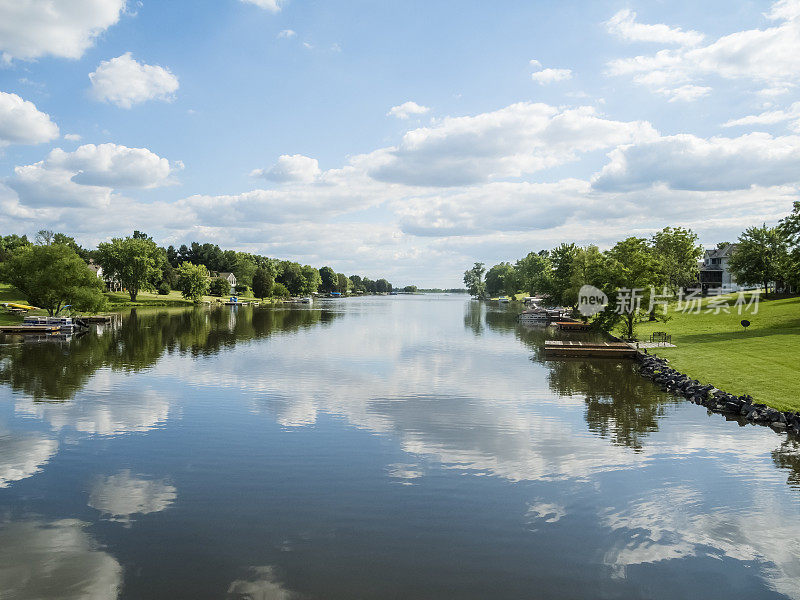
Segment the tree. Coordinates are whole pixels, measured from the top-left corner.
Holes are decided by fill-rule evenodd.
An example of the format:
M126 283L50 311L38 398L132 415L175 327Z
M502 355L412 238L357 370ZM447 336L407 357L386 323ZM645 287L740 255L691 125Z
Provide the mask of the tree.
M738 282L752 285L763 284L765 295L769 295L769 283L785 280L789 263L788 245L785 237L777 227L769 228L764 224L760 227L750 227L739 236L738 244L731 257L729 265Z
M778 227L781 234L786 241L790 249L789 259L787 263L786 274L787 283L796 290L800 287L800 201L795 201L792 212L780 222Z
M562 244L550 251L548 255L550 269L548 275L542 282L554 304L562 306L574 306L577 302L577 295L573 297L570 293L572 285L572 277L575 258L578 252L576 244Z
M337 291L344 295L352 285L352 283L347 277L347 276L341 273L337 273L337 285L336 287Z
M486 293L485 283L483 277L485 270L484 263L476 262L472 268L466 271L465 271L463 280L466 286L468 293L472 296L479 299L484 297Z
M54 315L66 305L70 305L73 309L90 311L99 310L105 303L104 284L71 247L62 244L30 245L19 248L0 268L0 278L20 290L30 304L47 310L50 315Z
M676 295L680 288L684 288L699 280L698 261L702 255L703 249L697 242L698 237L692 230L679 227L667 227L651 236L651 244L656 263L656 268L661 280L660 284L668 289L671 294Z
M518 287L531 295L550 293L550 283L551 265L546 252L539 253L531 252L525 257L517 261L515 268ZM489 276L487 272L487 289Z
M376 293L386 293L391 292L392 288L391 284L387 280L382 278L383 279L378 279L375 283L375 289Z
M308 295L315 293L321 284L321 278L319 270L309 265L301 266L301 274L303 279L302 284L301 294Z
M105 275L121 284L127 291L130 297L131 301L135 301L140 290L145 289L154 289L162 277L162 266L166 261L166 256L163 249L159 248L151 238L143 238L139 232L134 232L139 234L139 237L115 238L110 242L98 244L97 262L103 269Z
M286 287L291 295L296 296L301 295L303 288L304 280L301 266L297 263L283 260L280 264L280 270L276 279Z
M34 239L37 245L51 245L55 236L55 231L42 229L38 231Z
M209 270L203 265L194 265L188 261L181 263L177 270L178 279L177 284L177 288L182 294L184 298L194 301L195 303L199 303L204 295L208 292L209 284Z
M263 267L258 269L254 272L252 286L254 296L263 299L271 295L274 282L274 271Z
M415 285L408 285L403 288L403 291L407 293L417 293L418 289L419 288Z
M516 283L516 275L514 267L509 262L503 262L493 266L486 274L485 279L485 290L487 295L492 296L503 294L511 294L515 293Z
M338 277L334 270L330 266L326 266L319 269L321 280L321 285L320 287L321 291L328 293L335 291L338 285Z
M217 278L212 278L209 284L209 295L220 297L225 295L229 293L231 287L229 282L225 279L220 277L215 277Z
M279 282L274 285L272 292L274 297L284 298L290 296L290 292L286 286Z
M26 235L21 236L14 234L5 236L0 237L0 262L3 262L7 260L20 248L31 245Z
M660 282L654 255L645 238L630 237L619 242L606 252L601 287L609 298L609 304L603 313L607 325L611 325L621 320L623 324L623 335L628 338L633 338L635 325L640 317L648 312L652 289Z
M362 277L358 275L352 275L348 278L351 280L354 292L362 292L366 291L364 287L364 283Z

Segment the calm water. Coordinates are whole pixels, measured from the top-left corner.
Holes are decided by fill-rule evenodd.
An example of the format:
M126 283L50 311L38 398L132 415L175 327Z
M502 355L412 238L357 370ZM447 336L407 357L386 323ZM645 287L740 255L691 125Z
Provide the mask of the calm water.
M765 428L743 427L660 391L638 375L630 361L543 362L539 351L550 332L516 326L514 310L483 306L459 296L400 296L321 302L311 308L142 310L126 315L120 324L64 342L4 343L0 348L0 599L355 598L551 599L624 598L800 598L800 445Z

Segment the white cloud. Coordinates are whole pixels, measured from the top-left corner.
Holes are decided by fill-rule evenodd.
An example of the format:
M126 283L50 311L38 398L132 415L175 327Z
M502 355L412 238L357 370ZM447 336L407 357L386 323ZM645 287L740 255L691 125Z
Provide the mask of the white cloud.
M657 89L657 92L669 98L669 102L683 101L688 102L694 101L708 95L713 89L705 86L699 86L687 84L682 86L671 88L666 87Z
M534 73L531 76L533 80L541 85L567 80L572 77L572 71L569 69L563 69L547 68Z
M71 0L67 2L55 2L51 0L2 0L0 4L0 52L7 60L16 59L31 60L47 55L75 59L80 58L102 32L117 22L126 4L126 0Z
M178 79L166 68L160 66L138 63L128 51L121 56L102 62L94 72L89 74L92 85L92 94L95 99L115 104L123 108L130 108L135 104L150 100L158 100L171 101L174 97L174 93L179 87Z
M59 128L51 119L49 115L38 110L32 102L24 100L18 95L0 91L0 148L13 144L37 144L50 141L59 136Z
M636 42L647 42L667 44L678 44L684 46L693 46L702 42L704 36L698 32L692 30L686 31L663 24L644 24L636 22L636 13L627 8L616 13L605 23L609 32L627 41Z
M239 0L242 2L254 5L259 7L270 12L276 13L280 11L286 0Z
M393 116L404 120L414 115L421 115L429 112L430 108L418 104L412 101L408 101L400 105L392 107L387 114L387 116Z
M288 39L296 36L296 32L294 30L288 29L284 29L286 30L281 30L277 35L276 37L280 39Z
M542 66L541 62L535 59L531 59L529 62L530 66L538 70L542 68Z
M114 188L150 188L171 184L171 174L182 167L181 163L171 163L166 159L158 156L145 148L131 148L110 143L100 145L88 144L80 146L70 153L59 148L52 150L44 160L30 165L14 167L14 176L6 180L7 185L16 191L22 203L29 206L89 206L108 205Z
M68 141L73 141L77 142L81 140L82 136L78 134L64 134L64 139Z
M321 173L317 160L300 154L293 155L281 155L275 165L268 169L257 169L251 172L251 176L260 177L281 183L288 182L309 182L313 181L319 177Z
M261 566L259 567L250 567L249 578L235 580L229 585L226 595L226 600L238 600L244 598L249 598L265 600L295 600L297 596L283 585L276 575L275 570L272 566Z
M751 125L772 125L787 121L792 121L791 126L793 130L800 132L800 102L795 102L791 106L784 110L778 110L766 111L756 115L750 115L736 119L732 119L724 123L722 127L750 126Z
M773 137L765 133L752 133L736 138L717 137L706 139L687 134L668 136L618 148L609 153L610 161L593 180L593 185L597 190L614 191L636 189L662 183L675 190L723 190L746 189L752 186L770 186L797 183L800 179L800 136Z
M454 186L475 184L498 178L521 176L575 160L582 153L655 137L657 133L650 124L642 121L622 122L602 118L593 107L562 109L543 104L517 103L496 111L472 116L446 118L429 127L408 131L397 146L382 149L352 158L352 164L379 181L425 186Z
M630 75L635 83L649 86L657 92L666 87L675 88L708 77L720 77L733 80L748 80L776 89L791 86L800 81L800 20L797 0L786 0L775 3L767 17L779 23L765 29L749 29L723 36L707 45L692 48L664 49L652 55L643 55L611 61L608 66L609 75Z
M132 476L130 471L123 471L115 475L101 478L92 485L88 505L118 521L128 522L134 514L148 514L165 510L177 499L177 492L176 488L162 480L154 480Z

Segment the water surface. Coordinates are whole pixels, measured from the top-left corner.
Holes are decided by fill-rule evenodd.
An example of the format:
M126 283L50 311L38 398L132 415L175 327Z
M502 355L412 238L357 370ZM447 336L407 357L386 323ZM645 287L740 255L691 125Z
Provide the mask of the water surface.
M20 343L0 338L0 598L127 598L132 599L195 598L436 598L620 598L800 598L800 444L766 428L740 425L658 390L627 361L542 361L541 348L556 332L516 325L514 308L485 306L458 296L401 296L320 302L309 308L136 309L116 324L70 340Z

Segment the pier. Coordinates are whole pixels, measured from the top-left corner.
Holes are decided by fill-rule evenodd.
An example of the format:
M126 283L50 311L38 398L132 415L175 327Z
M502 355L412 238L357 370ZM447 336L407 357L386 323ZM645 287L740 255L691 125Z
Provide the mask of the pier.
M592 357L615 358L635 358L637 354L636 348L624 342L589 342L562 340L545 340L544 355L547 358L563 357L578 358Z

